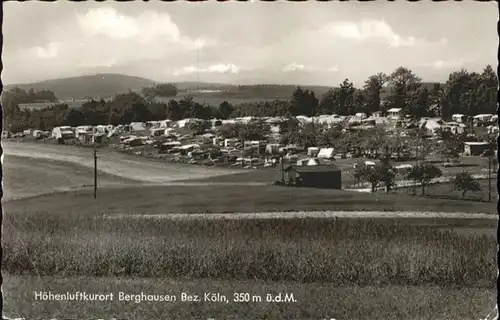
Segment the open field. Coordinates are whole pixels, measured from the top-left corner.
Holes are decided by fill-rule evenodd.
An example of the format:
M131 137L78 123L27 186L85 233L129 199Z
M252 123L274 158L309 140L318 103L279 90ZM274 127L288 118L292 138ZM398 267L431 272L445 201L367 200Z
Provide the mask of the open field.
M496 219L466 218L377 218L215 219L178 220L170 219L140 219L122 216L140 214L243 212L315 210L354 211L428 211L441 212L496 213L496 205L469 201L432 199L424 200L400 194L363 194L345 191L269 186L231 185L137 186L135 181L122 182L122 177L100 174L103 184L95 201L89 188L4 202L3 257L5 308L8 316L47 317L59 319L76 318L84 314L91 318L108 317L135 319L167 318L174 319L205 319L210 316L228 319L280 319L284 318L313 319L332 317L341 319L410 319L476 319L491 310L495 300L496 266ZM268 293L293 293L297 303L220 304L216 303L127 303L118 301L99 303L34 301L34 291L72 292L76 291L114 293L178 294L182 291L197 294L206 291L223 293L230 297L233 292L247 292L264 296ZM31 190L48 183L51 190L58 182L66 186L86 184L92 177L89 167L78 165L76 159L89 159L77 151L69 151L70 162L63 157L67 150L78 149L54 147L53 154L67 162L49 161L47 151L38 159L7 155L5 164L12 177L6 176L6 189L23 190L22 180L32 181ZM138 163L145 163L141 170L151 176L165 169L167 174L184 175L174 171L187 166L173 166L102 151L110 166L119 159L120 175L135 169ZM31 179L17 174L24 169Z
M80 190L18 200L5 203L4 208L7 212L12 211L24 211L28 210L51 211L56 203L61 211L71 214L95 213L126 214L146 213L151 214L178 213L243 212L290 211L312 211L319 210L342 211L406 211L467 212L474 213L478 212L496 214L496 203L481 203L468 201L441 199L428 199L424 202L412 196L377 194L368 194L338 190L270 186L232 185L228 186L218 185L186 185L184 186L160 186L124 187L118 192L113 188L103 188L98 191L97 200L92 199L93 190Z
M4 186L3 190L4 194L2 199L5 201L15 198L19 198L80 188L91 188L93 185L93 169L72 163L63 161L51 160L39 160L25 157L9 156L5 156L3 166L3 180ZM141 182L134 181L120 177L100 172L99 175L99 187L119 186L130 185L137 185Z
M110 316L149 320L168 313L169 319L204 318L211 315L217 318L240 319L243 315L254 319L285 318L316 319L325 316L341 319L364 319L369 313L373 319L437 319L446 318L475 319L486 310L491 310L495 296L496 267L495 220L467 219L316 219L193 220L105 219L97 212L75 210L69 213L63 206L46 213L29 207L23 211L8 211L4 221L4 271L6 275L6 311L15 316L45 316L58 319L72 318L83 313L96 317ZM225 305L214 303L184 304L113 302L107 303L33 302L34 290L64 293L68 291L145 293L149 294L191 292L218 292L230 296L232 292L247 292L260 295L281 292L293 293L298 302L286 304L265 303L240 305L235 303ZM462 228L478 230L465 235L459 232Z
M233 96L225 94L219 93L210 93L188 92L182 92L177 95L178 96L165 98L157 97L156 100L165 103L173 99L179 101L188 96L193 97L193 100L199 103L206 104L211 106L218 107L222 102L226 101L235 106L240 104L253 103L267 101L273 101L277 99L282 100L289 100L290 96L265 97L259 96Z
M238 281L185 280L77 277L49 277L15 276L7 275L4 281L4 310L7 315L24 317L28 319L38 318L53 319L75 319L85 315L89 319L109 319L111 316L118 319L195 319L204 320L208 318L237 320L242 319L327 319L378 319L382 320L419 319L478 319L486 316L495 304L495 290L480 288L446 288L435 286L350 286L340 287L327 284L300 284L292 282ZM204 292L218 292L232 299L232 294L238 292L248 292L253 296L261 296L264 302L267 293L293 293L296 303L210 303L170 302L172 303L117 301L119 291L129 294L174 294L178 296L182 291L200 295ZM34 291L50 291L60 293L79 291L113 293L115 298L113 302L60 302L34 301Z
M452 183L439 183L437 184L433 184L425 187L425 197L444 199L462 199L462 191L454 190ZM471 201L479 201L488 202L488 196L489 184L488 179L479 179L481 191L468 191L463 199ZM495 203L498 196L497 183L496 177L491 178L491 201ZM394 190L393 193L404 194L413 194L413 188L403 188ZM417 196L421 196L421 187L417 186L415 190Z
M125 154L108 149L98 149L98 169L102 172L112 175L134 180L151 183L162 183L185 179L198 178L202 178L214 175L223 175L235 172L241 172L241 169L234 170L217 168L195 166L182 164L168 163L164 161L139 157ZM41 160L56 160L63 161L89 168L93 168L93 156L91 148L83 148L35 143L18 143L5 140L2 144L6 158L10 156L17 156L28 157L36 159L34 163Z

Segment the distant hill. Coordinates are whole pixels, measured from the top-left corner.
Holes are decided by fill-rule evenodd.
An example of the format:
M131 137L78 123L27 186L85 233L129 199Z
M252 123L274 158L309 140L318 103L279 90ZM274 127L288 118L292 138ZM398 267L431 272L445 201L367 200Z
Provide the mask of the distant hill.
M45 81L23 84L6 85L5 89L17 87L26 90L32 88L36 91L45 90L49 90L54 92L57 98L64 100L79 99L90 97L101 97L106 98L111 97L118 93L126 93L130 90L135 91L139 91L144 87L152 86L155 82L151 80L139 77L116 74L98 74L94 75L83 76L46 80Z
M26 90L32 88L36 91L45 90L53 91L60 100L84 99L90 97L96 98L101 97L106 99L111 98L120 93L125 93L129 91L140 92L142 88L155 85L156 81L140 77L117 74L97 74L91 75L48 80L33 83L6 85L5 89L16 87ZM188 95L193 97L196 101L216 106L225 101L235 104L258 101L290 99L297 85L289 85L260 84L250 85L235 85L219 83L188 82L175 83L178 89L178 95L174 99L180 99ZM316 97L320 99L332 87L326 86L300 86L301 88L314 91ZM384 88L380 98L384 99L390 92L390 88ZM423 83L430 91L435 83ZM157 98L161 101L166 101L173 98Z
M117 74L97 74L91 75L54 79L31 83L6 85L5 89L10 89L18 87L27 91L32 88L36 91L45 90L49 90L55 93L56 97L61 100L84 99L88 97L96 98L100 97L105 98L110 98L120 93L125 93L131 90L135 92L140 92L142 88L153 86L156 82L152 80L140 77ZM297 86L291 85L270 85L266 84L258 85L235 85L219 83L191 82L181 82L175 83L179 92L176 98L179 99L189 95L198 101L217 105L226 100L234 104L255 101L282 99L289 99ZM323 86L300 86L305 89L313 90L318 98L331 87ZM161 98L158 100L169 100L173 98Z

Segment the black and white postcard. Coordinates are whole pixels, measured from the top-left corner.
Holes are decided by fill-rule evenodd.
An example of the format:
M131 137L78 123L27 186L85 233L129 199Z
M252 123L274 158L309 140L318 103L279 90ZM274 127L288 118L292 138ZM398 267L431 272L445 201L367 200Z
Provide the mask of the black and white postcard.
M498 4L491 2L286 2L237 1L217 2L51 2L3 2L2 95L2 265L3 319L243 320L498 319L497 297L498 45Z

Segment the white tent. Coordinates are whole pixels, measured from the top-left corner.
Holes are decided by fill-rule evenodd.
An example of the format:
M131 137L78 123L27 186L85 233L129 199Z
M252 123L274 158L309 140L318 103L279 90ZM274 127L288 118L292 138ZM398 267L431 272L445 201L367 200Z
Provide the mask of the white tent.
M321 148L318 153L317 157L320 158L330 159L334 157L334 148Z

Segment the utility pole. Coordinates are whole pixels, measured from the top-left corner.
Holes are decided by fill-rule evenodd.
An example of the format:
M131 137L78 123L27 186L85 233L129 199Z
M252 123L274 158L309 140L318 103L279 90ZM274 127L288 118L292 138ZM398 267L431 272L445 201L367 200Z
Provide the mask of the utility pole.
M492 156L489 155L488 158L488 202L491 202L491 170L492 160Z
M96 199L97 195L97 150L94 144L93 154L94 160L94 199Z
M417 170L419 164L418 159L419 161L419 149L420 139L420 135L417 131L417 135L416 152L416 156L415 160L416 162L415 166L415 170ZM416 193L416 180L414 177L413 190L413 194L415 197Z
M282 180L283 185L285 185L285 181L284 166L284 157L285 156L281 155L280 162L281 162L281 166Z

